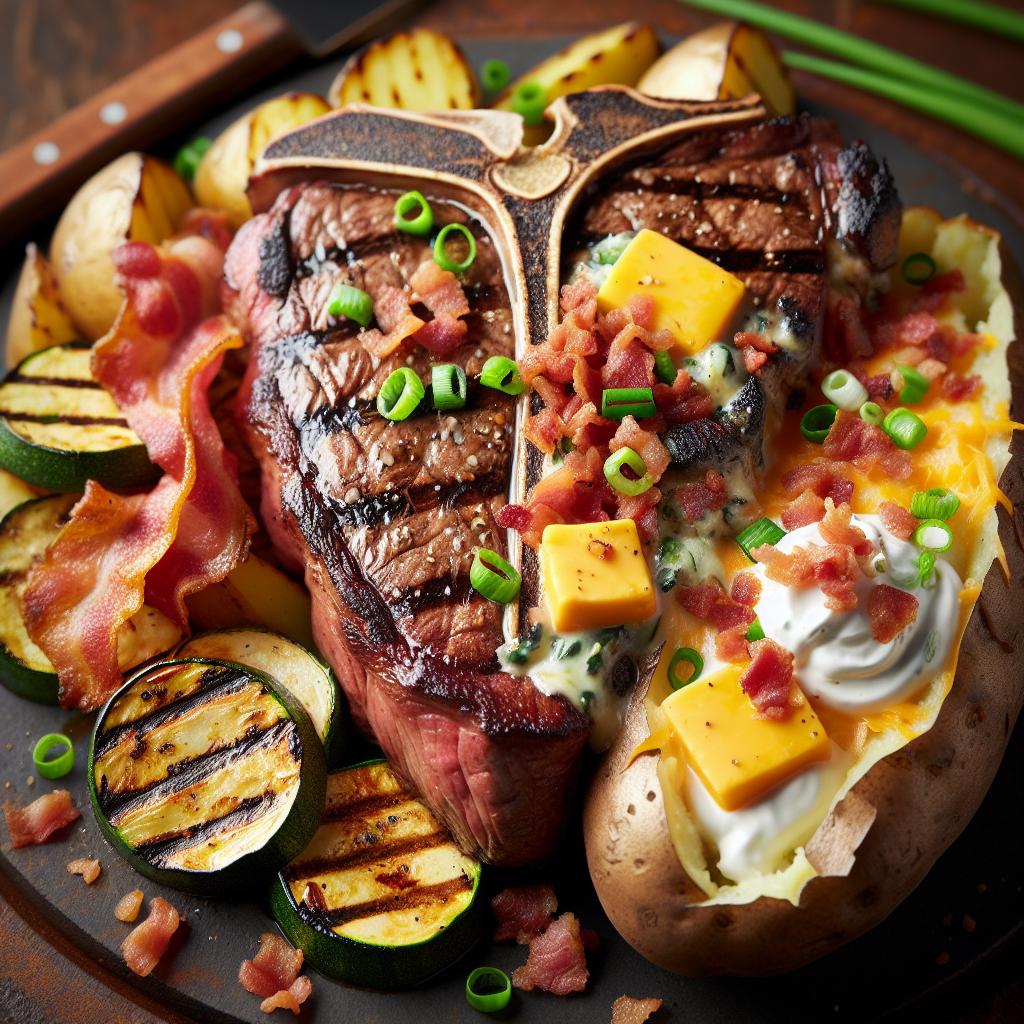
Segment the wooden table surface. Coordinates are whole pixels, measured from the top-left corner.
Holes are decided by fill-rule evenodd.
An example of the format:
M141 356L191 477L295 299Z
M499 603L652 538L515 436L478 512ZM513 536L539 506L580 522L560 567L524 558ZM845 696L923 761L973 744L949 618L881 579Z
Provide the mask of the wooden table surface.
M26 137L75 104L237 8L237 0L177 0L0 0L0 150ZM73 1024L150 1024L160 1020L181 1021L98 965L88 962L44 920L28 920L11 910L0 880L0 1024L59 1020ZM1024 47L957 25L863 0L790 0L776 5L807 14L949 70L1024 101ZM671 0L559 0L439 0L422 11L419 21L457 36L524 36L571 35L629 18L649 22L665 34L683 35L713 20ZM941 159L945 153L978 175L978 189L995 189L992 199L1024 230L1024 179L1019 162L976 140L882 101L800 75L797 90L824 102L849 108L913 139ZM991 964L932 1017L934 1021L967 1024L1019 1020L1024 993L1017 950ZM1002 0L1004 5L1024 11L1023 0Z

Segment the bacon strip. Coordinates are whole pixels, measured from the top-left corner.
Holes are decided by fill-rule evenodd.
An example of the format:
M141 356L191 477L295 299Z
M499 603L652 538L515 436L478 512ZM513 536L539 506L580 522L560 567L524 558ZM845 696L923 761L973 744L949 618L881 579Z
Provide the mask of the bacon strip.
M164 475L150 493L120 496L91 481L68 523L30 573L22 599L22 613L29 633L59 672L61 705L86 710L96 709L122 681L116 655L118 629L147 601L187 629L186 597L225 577L246 555L254 521L239 493L233 469L208 406L206 393L226 350L242 346L241 338L222 317L203 319L217 299L211 275L219 282L223 253L211 241L195 238L173 242L164 253L145 243L129 243L116 250L115 261L127 299L111 332L95 346L93 357L94 376L106 387Z
M23 807L9 801L4 801L3 810L7 826L12 842L12 849L45 843L60 830L80 817L80 812L67 789L58 789L42 796Z
M135 974L145 977L152 972L166 951L181 921L178 911L165 898L157 896L150 901L150 913L145 920L134 928L124 940L121 946L122 955L126 964Z
M867 608L873 638L880 643L890 643L908 626L916 620L919 607L918 599L906 591L884 584L879 584L872 589L867 601Z
M557 900L551 886L535 884L514 886L505 889L492 899L492 908L498 924L493 937L495 942L505 942L513 940L520 944L525 944L548 927L557 909Z
M573 913L565 913L554 920L544 932L530 940L527 962L513 972L512 981L515 987L527 991L537 989L561 996L583 991L586 987L589 976L579 922Z

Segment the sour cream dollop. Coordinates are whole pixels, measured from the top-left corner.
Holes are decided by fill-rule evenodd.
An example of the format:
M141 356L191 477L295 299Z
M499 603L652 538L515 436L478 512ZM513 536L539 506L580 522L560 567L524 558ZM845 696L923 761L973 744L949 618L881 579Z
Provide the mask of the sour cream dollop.
M872 588L883 583L894 587L916 576L919 548L890 534L875 516L854 516L852 521L878 549L871 561L880 569L873 578L864 577L857 583L858 607L850 612L834 612L826 607L824 594L816 587L794 589L768 579L762 566L756 568L763 585L756 611L766 634L794 654L797 679L803 691L838 711L867 713L882 709L914 694L945 664L957 631L961 578L941 557L935 561L935 585L911 590L919 603L917 618L889 643L880 643L872 635L866 600ZM783 552L802 546L825 544L816 523L788 533L776 546Z

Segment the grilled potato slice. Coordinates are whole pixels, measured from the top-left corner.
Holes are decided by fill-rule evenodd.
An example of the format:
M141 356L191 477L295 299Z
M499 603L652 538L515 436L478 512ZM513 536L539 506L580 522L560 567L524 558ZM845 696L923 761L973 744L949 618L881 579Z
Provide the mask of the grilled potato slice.
M634 22L626 22L603 31L582 37L563 50L544 61L510 84L494 103L497 109L512 110L515 91L526 82L539 84L545 91L549 102L563 95L582 91L603 84L635 85L660 52L660 45L652 27ZM524 141L529 145L539 144L551 133L549 125L526 126Z
M190 190L168 164L135 151L124 155L98 172L81 187L64 210L51 241L50 258L64 307L83 337L93 341L107 332L120 310L122 294L116 282L111 252L126 240L141 240L156 244L172 234L183 215L194 204Z
M413 111L438 111L473 108L480 103L480 88L474 71L455 42L444 35L422 27L406 32L401 32L371 44L348 61L333 82L328 92L329 101L336 107L358 102Z
M77 338L77 332L61 300L55 276L48 260L33 242L27 246L25 259L15 291L6 336L6 363L11 368L32 353Z
M224 211L233 227L238 227L253 215L246 193L249 176L256 160L264 148L273 140L329 112L331 108L323 97L312 93L292 92L264 102L241 117L221 133L204 155L196 172L194 187L200 205Z
M795 93L787 70L767 35L756 28L732 22L720 22L687 38L668 51L646 71L637 86L640 91L657 98L705 100L738 98L758 92L772 115L791 115L795 110Z

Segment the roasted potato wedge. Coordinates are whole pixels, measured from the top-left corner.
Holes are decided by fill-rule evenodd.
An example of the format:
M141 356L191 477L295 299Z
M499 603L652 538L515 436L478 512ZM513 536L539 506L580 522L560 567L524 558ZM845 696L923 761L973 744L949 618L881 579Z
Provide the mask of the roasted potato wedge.
M233 227L238 227L252 216L252 210L245 192L254 162L265 147L276 138L327 113L331 108L323 97L312 93L292 92L267 101L245 114L221 133L202 158L195 176L194 187L199 205L225 211Z
M657 98L705 100L739 98L754 92L760 94L769 112L775 115L791 115L795 109L795 93L787 71L768 37L756 28L732 22L720 22L685 39L663 55L644 74L636 86L640 91Z
M652 27L634 22L626 22L603 31L582 37L563 50L544 61L510 84L493 105L498 109L512 110L515 91L526 82L539 84L545 91L549 102L561 96L605 84L635 85L660 52L660 45ZM539 144L551 133L548 125L526 127L524 141L529 145Z
M46 257L33 242L26 248L26 256L15 291L6 336L6 362L10 368L32 353L51 346L76 339L78 334L61 300L52 267Z
M102 169L81 187L65 209L51 240L50 259L64 306L81 335L92 341L102 336L110 328L120 308L122 296L115 279L112 251L127 239L157 243L173 233L182 216L194 204L190 189L166 163L134 151L124 155Z
M0 519L17 506L37 496L37 492L18 477L4 470L0 470Z
M480 103L480 88L474 71L455 42L444 35L422 27L402 32L373 43L350 59L339 72L328 92L329 101L337 108L356 101L383 107L419 111L438 111L473 108Z

